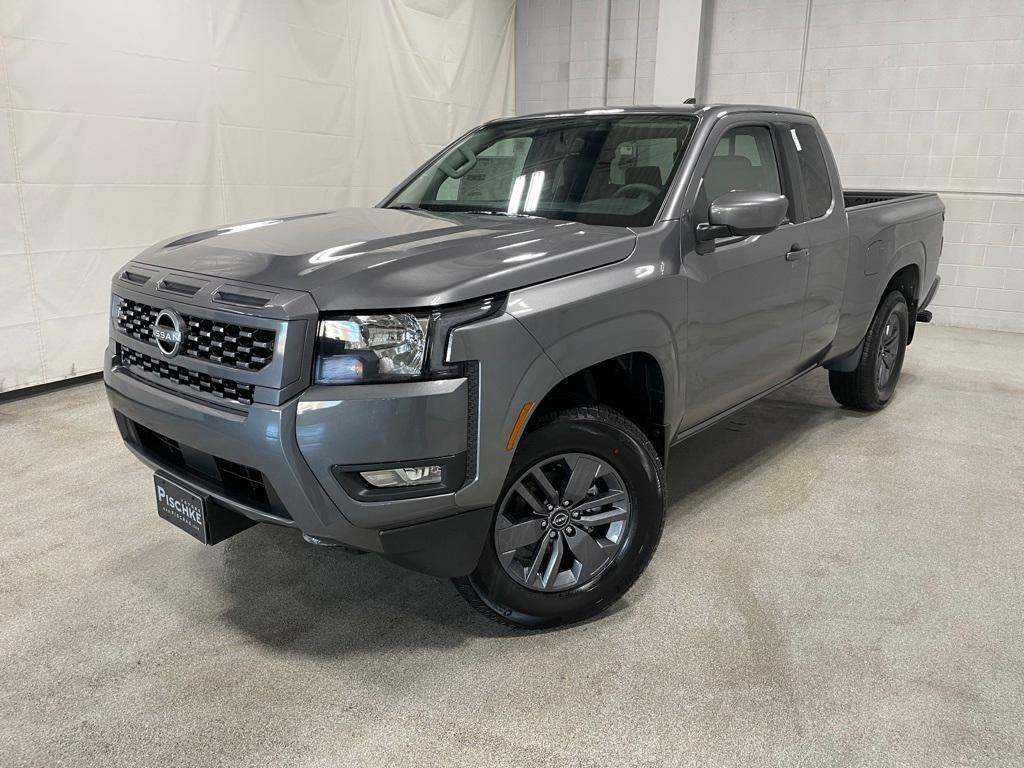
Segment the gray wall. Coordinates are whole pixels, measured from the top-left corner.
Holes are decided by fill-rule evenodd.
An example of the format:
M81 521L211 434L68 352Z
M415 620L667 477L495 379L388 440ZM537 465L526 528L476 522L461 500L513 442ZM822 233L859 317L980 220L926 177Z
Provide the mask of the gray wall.
M951 324L1024 331L1024 0L838 2L823 0L708 0L711 28L704 90L708 100L786 104L808 109L818 115L832 143L846 186L938 190L947 204L946 242L941 270L943 285L935 306L937 320Z
M653 99L654 75L659 7L659 0L518 0L516 12L516 109L519 114L563 109L651 103Z

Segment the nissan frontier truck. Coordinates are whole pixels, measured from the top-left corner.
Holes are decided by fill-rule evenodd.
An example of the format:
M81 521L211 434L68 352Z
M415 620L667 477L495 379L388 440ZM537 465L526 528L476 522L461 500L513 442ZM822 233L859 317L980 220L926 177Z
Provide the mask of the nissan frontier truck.
M839 405L877 412L893 399L908 347L936 289L945 208L935 193L844 190L830 148L814 116L791 108L733 105L689 105L676 108L601 109L496 120L470 131L415 171L376 206L263 219L175 236L140 253L114 276L104 382L126 447L154 470L157 513L206 544L215 544L258 522L293 528L310 543L378 554L397 564L453 581L470 605L499 622L527 629L585 620L615 602L639 577L655 552L664 525L669 448L821 365Z

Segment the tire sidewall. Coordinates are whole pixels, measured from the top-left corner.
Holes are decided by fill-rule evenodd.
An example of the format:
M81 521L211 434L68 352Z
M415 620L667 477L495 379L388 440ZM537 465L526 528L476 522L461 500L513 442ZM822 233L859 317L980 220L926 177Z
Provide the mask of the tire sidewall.
M624 593L646 566L659 541L664 519L664 481L661 467L651 447L637 430L627 430L610 421L594 418L567 418L563 415L524 435L517 450L497 504L480 562L469 578L474 590L492 611L519 625L538 627L577 621L601 611ZM494 528L497 515L511 487L527 469L540 461L566 453L587 453L611 465L623 479L630 502L631 520L623 545L597 578L582 586L560 592L539 592L518 584L507 574L499 561L494 541Z
M872 324L869 343L866 347L862 373L866 377L871 377L865 383L870 385L870 390L874 395L876 407L883 407L893 398L901 374L906 350L909 331L909 311L904 294L894 290L883 301ZM894 311L900 322L900 332L899 348L894 368L884 388L879 388L876 375L876 364L886 321Z

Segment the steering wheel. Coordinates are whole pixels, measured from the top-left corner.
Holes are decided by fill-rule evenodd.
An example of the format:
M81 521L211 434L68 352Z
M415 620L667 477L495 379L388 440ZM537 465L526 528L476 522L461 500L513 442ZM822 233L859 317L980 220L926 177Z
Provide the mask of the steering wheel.
M613 198L646 196L652 198L657 197L661 191L657 186L640 182L635 182L626 184L615 191L612 195Z

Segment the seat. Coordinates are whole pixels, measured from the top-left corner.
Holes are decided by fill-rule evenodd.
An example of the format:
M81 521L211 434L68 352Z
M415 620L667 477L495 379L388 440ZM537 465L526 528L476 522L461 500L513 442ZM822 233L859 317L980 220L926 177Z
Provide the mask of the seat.
M653 165L647 166L638 166L628 167L624 169L624 176L625 184L641 183L660 188L663 184L662 176L660 167Z

